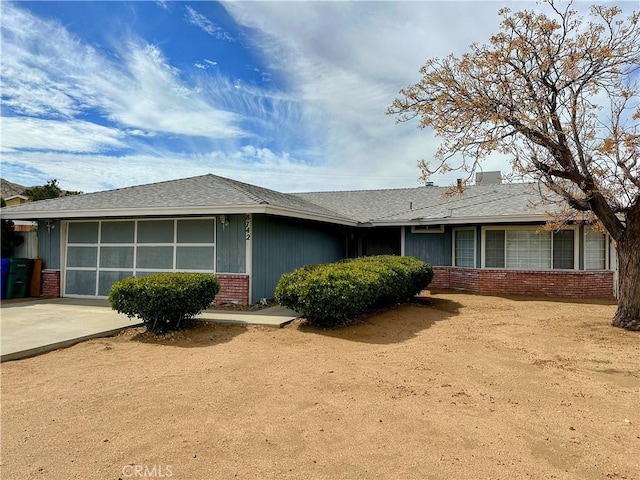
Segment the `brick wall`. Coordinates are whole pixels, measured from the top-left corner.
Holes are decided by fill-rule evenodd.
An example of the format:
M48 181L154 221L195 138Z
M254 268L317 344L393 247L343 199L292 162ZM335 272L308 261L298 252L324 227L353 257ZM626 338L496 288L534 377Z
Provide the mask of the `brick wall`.
M580 298L601 298L610 299L614 298L613 291L614 275L612 271L562 271L558 270L538 271L526 271L487 269L478 269L455 267L434 267L434 278L430 286L436 288L446 288L467 291L474 293L489 295L521 295L567 297Z
M60 270L43 269L42 272L42 284L41 295L47 297L60 297Z
M243 305L249 304L249 275L229 274L216 274L220 282L221 288L215 299L214 303L220 304L227 303L237 303Z

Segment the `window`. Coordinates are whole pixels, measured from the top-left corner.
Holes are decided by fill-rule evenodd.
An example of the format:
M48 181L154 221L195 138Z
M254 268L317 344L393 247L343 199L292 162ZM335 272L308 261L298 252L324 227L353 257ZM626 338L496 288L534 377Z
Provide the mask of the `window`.
M553 233L553 269L574 269L574 230L562 230Z
M411 233L444 233L445 229L444 228L444 223L439 225L415 225L411 227Z
M530 228L521 228L499 229L487 228L484 233L484 268L530 269L534 270L553 269L575 269L575 231L571 229L563 230L556 232L540 231Z
M487 230L485 233L485 266L489 268L505 268L505 230Z
M549 232L537 232L534 230L506 230L506 268L525 269L550 269L551 250L550 246L551 240Z
M606 268L606 246L607 244L605 235L591 228L586 228L584 236L585 256L584 266L585 270L600 270Z
M461 267L468 267L475 268L475 228L471 229L453 229L454 241L454 266Z

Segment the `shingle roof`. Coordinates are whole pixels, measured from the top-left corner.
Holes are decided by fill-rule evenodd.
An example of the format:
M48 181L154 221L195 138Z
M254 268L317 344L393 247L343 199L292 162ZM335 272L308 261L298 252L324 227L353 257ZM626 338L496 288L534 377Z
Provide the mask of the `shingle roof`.
M201 176L66 197L39 201L8 208L3 211L3 215L7 214L13 218L20 215L28 215L31 219L35 215L45 216L49 214L61 217L72 218L81 211L85 217L87 212L92 212L96 216L106 215L116 211L125 215L127 210L138 212L145 210L151 213L163 211L168 214L171 209L182 212L189 209L194 209L201 213L208 208L214 214L216 209L227 207L246 207L267 206L324 217L340 217L336 213L305 199L210 174Z
M426 187L378 190L319 192L288 194L210 174L201 176L29 203L3 209L2 216L17 219L101 217L99 216L209 214L255 212L289 215L346 224L367 223L375 224L448 223L472 219L512 220L517 218L544 217L546 207L538 205L540 196L533 184L508 184L468 186L463 195L447 195L448 187Z
M466 187L463 194L451 193L450 187L425 187L398 189L355 191L298 193L294 195L318 204L363 223L401 223L411 221L419 223L437 222L448 223L457 219L482 218L492 217L499 221L501 216L506 220L516 217L544 216L550 205L540 205L540 195L535 184L497 184Z

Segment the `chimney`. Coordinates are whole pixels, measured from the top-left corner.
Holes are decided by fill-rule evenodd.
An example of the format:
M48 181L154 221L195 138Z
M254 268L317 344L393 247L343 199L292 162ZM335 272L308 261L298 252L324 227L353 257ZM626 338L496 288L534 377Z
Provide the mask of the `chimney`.
M497 185L502 183L501 171L491 171L487 172L476 172L476 176L475 181L476 185Z

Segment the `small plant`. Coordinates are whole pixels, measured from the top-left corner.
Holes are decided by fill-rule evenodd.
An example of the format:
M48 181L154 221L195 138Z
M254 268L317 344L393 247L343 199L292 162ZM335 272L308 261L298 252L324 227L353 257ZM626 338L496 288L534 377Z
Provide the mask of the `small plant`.
M337 325L372 308L386 306L407 300L417 294L431 282L433 275L432 267L414 257L380 256L358 258L332 263L307 266L282 276L276 288L276 299L279 303L292 309L305 316L307 320L319 326L330 327Z
M192 318L210 305L213 301L220 288L219 282L216 276L208 274L192 273L161 273L140 277L130 277L114 283L111 288L109 296L109 301L113 309L120 313L126 314L130 318L140 318L145 324L147 329L155 333L162 333L169 330L177 330L188 326Z

